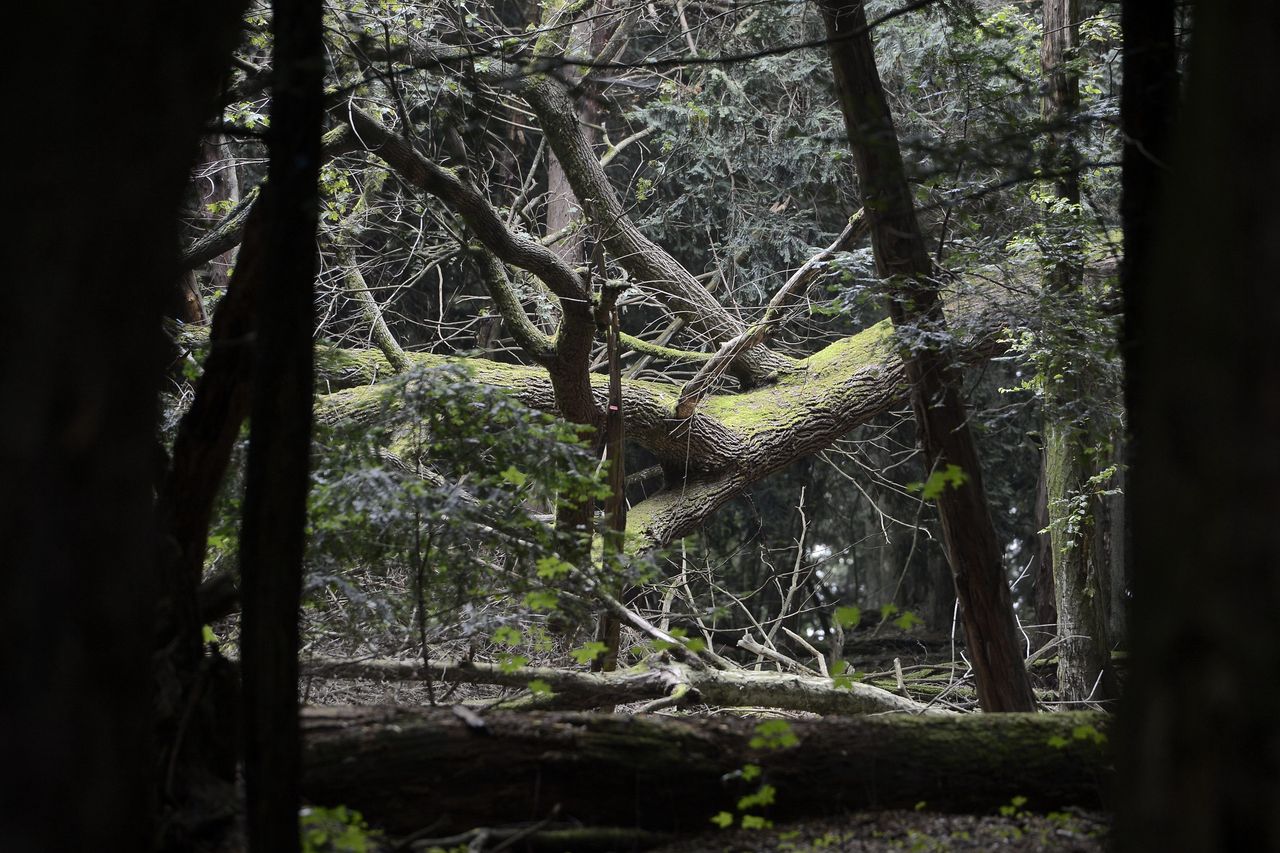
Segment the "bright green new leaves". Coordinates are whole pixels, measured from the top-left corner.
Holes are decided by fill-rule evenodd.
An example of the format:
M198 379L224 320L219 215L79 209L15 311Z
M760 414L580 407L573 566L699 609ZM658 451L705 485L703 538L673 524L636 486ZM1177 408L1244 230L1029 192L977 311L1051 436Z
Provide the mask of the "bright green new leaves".
M513 466L509 466L500 473L500 476L507 482L518 488L522 488L528 479L528 475L518 470Z
M550 555L537 559L536 564L536 572L539 578L547 580L555 580L571 572L573 568L571 564L554 555Z
M761 807L772 805L775 801L776 789L771 785L763 783L755 793L740 798L737 807L739 811L744 811L750 808Z
M595 641L591 641L576 649L571 650L570 654L578 664L589 664L607 651L607 647L603 642Z
M832 683L834 687L844 689L851 689L855 679L853 675L853 668L844 660L836 660L831 668Z
M537 590L527 593L524 597L524 603L526 607L535 612L544 612L553 610L558 606L559 597L556 592L547 590Z
M861 610L858 606L845 606L837 607L834 613L834 620L841 628L848 629L852 629L857 627L861 620Z
M783 749L793 747L799 744L798 738L792 730L790 723L785 720L775 719L762 721L755 728L755 733L748 743L752 749Z
M957 489L970 478L958 465L949 464L942 470L933 472L924 483L912 483L907 486L910 491L919 492L924 500L935 500L942 495L948 486Z
M522 639L522 633L517 629L510 626L502 626L495 630L492 636L493 642L502 645L510 647L518 645Z

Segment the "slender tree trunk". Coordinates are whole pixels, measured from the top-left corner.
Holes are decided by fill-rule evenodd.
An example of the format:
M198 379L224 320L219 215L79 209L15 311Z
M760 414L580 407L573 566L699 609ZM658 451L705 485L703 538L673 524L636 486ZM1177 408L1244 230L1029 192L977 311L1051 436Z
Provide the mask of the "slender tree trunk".
M241 197L238 173L230 146L230 138L220 133L204 141L201 147L202 169L208 173L197 186L201 205L224 202L234 205L240 203ZM209 285L213 290L224 290L229 284L230 268L235 264L237 251L234 247L211 261ZM220 214L212 218L214 223L222 219L224 215Z
M312 0L277 0L273 5L274 64L269 180L266 196L269 240L257 338L241 547L246 815L250 850L262 853L283 853L300 848L298 823L300 754L297 696L297 644L312 412L312 364L321 124L324 110L321 4Z
M1170 118L1147 111L1171 107L1173 3L1126 3L1126 86L1142 87L1147 97L1125 95L1126 127L1148 132L1133 139L1149 162L1125 160L1125 211L1150 217L1133 223L1137 253L1125 265L1126 310L1132 310L1129 345L1134 430L1138 446L1129 484L1135 529L1132 679L1123 729L1127 736L1119 836L1121 850L1280 851L1280 732L1275 711L1280 702L1280 537L1280 360L1275 327L1280 314L1280 210L1274 202L1280 187L1280 83L1280 6L1270 0L1229 0L1196 4L1185 116L1158 206L1150 204L1161 166L1169 162L1156 142ZM1189 345L1206 327L1227 330L1210 348Z
M1107 621L1106 568L1095 545L1101 502L1088 496L1091 478L1099 471L1095 451L1103 445L1103 437L1079 402L1088 396L1087 380L1072 356L1073 340L1069 323L1056 349L1066 354L1046 372L1044 478L1049 524L1057 621L1059 695L1064 702L1112 698L1115 694ZM1080 0L1044 0L1041 70L1044 80L1042 115L1048 128L1045 163L1054 183L1056 197L1070 207L1049 212L1049 229L1075 226L1074 208L1081 202L1077 156L1072 139L1072 123L1079 108L1079 74L1071 66L1079 45ZM1082 285L1083 261L1078 252L1072 257L1060 257L1048 272L1045 282L1046 299L1074 302ZM1059 240L1059 246L1071 245L1068 240Z
M1057 622L1056 597L1053 572L1052 542L1048 532L1037 532L1032 544L1034 565L1033 570L1033 605L1037 629L1030 633L1036 648L1055 639ZM1049 519L1045 464L1042 449L1039 475L1037 480L1034 523L1037 531L1046 531L1050 523Z
M977 451L958 392L959 380L947 347L913 350L906 362L912 401L927 472L941 473L953 466L963 472L964 482L947 486L938 498L943 533L963 613L967 642L976 674L980 703L986 711L1028 711L1036 706L1024 664L1000 547L989 513ZM879 275L891 283L890 314L898 333L908 335L919 329L946 330L931 261L916 217L892 119L877 70L862 0L819 0L827 30L838 93L872 231L872 243Z

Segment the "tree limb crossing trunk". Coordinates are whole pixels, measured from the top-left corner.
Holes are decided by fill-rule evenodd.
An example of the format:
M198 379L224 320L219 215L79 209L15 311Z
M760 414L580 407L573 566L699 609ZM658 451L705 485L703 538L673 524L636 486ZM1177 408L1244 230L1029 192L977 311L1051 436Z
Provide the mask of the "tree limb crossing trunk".
M937 501L946 547L955 582L982 708L988 711L1031 711L1036 703L1023 662L1000 545L989 514L978 454L958 391L959 383L948 346L915 350L905 358L912 403L928 474L955 466L963 472L964 482L944 488ZM946 326L932 264L917 221L892 118L879 76L862 0L819 0L829 39L834 75L869 222L878 275L890 283L890 314L896 330L911 332L921 329L945 331Z

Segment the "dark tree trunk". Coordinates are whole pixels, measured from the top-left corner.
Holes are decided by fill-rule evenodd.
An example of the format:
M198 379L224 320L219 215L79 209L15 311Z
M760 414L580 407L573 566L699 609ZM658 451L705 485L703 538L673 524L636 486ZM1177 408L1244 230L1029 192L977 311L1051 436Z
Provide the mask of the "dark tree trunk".
M0 394L12 404L0 420L0 572L1 724L0 760L6 780L0 806L6 851L147 850L154 844L156 799L152 662L157 553L152 496L164 463L156 439L157 393L166 355L159 323L177 279L177 215L202 124L217 109L214 100L235 35L240 9L235 3L178 8L162 1L116 5L49 4L28 9L22 20L31 33L56 34L59 58L49 62L47 42L21 38L9 46L11 65L34 73L8 77L17 85L35 84L59 103L40 119L39 144L24 145L20 168L10 169L6 188L25 204L6 232L11 247L6 285L0 293ZM72 165L92 162L92 180Z
M1030 633L1037 648L1055 639L1057 622L1056 595L1054 587L1052 545L1049 534L1038 532L1032 544L1034 562L1032 604L1034 609L1036 629ZM1036 531L1045 531L1049 526L1048 502L1044 456L1042 451L1039 475L1037 480L1034 523Z
M277 0L273 5L274 54L269 179L266 199L269 233L257 336L241 547L246 817L250 850L283 853L299 849L298 788L300 753L297 707L297 647L312 415L314 296L324 68L320 3L309 0Z
M991 811L1016 796L1028 797L1028 809L1099 805L1110 776L1106 718L1098 713L943 717L890 716L789 722L794 746L751 746L759 721L725 718L707 720L586 714L488 713L481 728L472 728L446 709L414 711L379 708L316 708L305 712L306 768L303 787L309 800L322 805L346 804L396 834L435 824L440 832L545 818L559 805L559 817L593 826L617 826L666 831L704 831L719 811L735 812L737 801L767 783L777 789L773 806L749 811L782 820L867 808L911 808L922 802L930 809ZM749 762L763 768L758 780L743 781L740 770ZM1060 749L1046 746L1055 737L1067 742Z
M1275 713L1280 700L1280 542L1275 533L1280 510L1280 364L1275 325L1280 315L1280 210L1274 202L1280 187L1280 73L1280 5L1268 0L1196 4L1186 112L1158 208L1150 205L1162 155L1151 134L1134 138L1145 147L1125 162L1126 212L1155 218L1125 224L1135 229L1135 254L1125 266L1129 368L1133 374L1132 421L1138 446L1129 483L1134 522L1133 674L1124 728L1127 740L1120 836L1122 849L1206 851L1280 850L1280 730ZM1128 3L1126 7L1126 86L1147 87L1125 97L1126 125L1136 130L1167 127L1168 117L1146 111L1172 105L1172 4ZM1225 330L1211 348L1191 344L1207 327Z
M210 332L209 350L191 405L180 422L169 469L159 491L157 513L162 534L169 537L173 553L163 579L161 595L161 640L166 646L172 642L173 664L180 673L191 675L200 656L201 624L196 594L203 571L211 513L241 426L249 412L254 338L266 240L265 206L257 206L250 215L240 253L241 261L225 298L219 303Z
M906 360L912 403L928 474L957 466L966 480L944 489L937 501L983 710L991 711L1030 711L1036 706L1024 664L1000 547L991 519L983 486L980 462L959 394L959 379L947 348L915 349ZM819 0L829 36L836 85L860 181L879 275L891 283L890 314L896 329L907 335L914 329L946 330L933 266L920 231L891 116L877 70L862 0Z

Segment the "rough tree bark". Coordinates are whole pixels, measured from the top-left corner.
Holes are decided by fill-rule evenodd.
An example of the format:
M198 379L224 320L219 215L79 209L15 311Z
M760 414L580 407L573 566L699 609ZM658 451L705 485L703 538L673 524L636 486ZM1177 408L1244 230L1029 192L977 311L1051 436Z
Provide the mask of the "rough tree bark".
M981 704L986 711L1031 711L1036 705L1022 657L1008 584L1004 574L1000 545L991 520L982 481L981 465L959 394L959 381L949 347L909 347L905 368L911 385L911 398L927 475L957 466L966 480L945 489L937 499L944 540L954 576ZM946 330L936 273L923 240L903 165L893 121L880 81L862 0L819 0L829 39L837 90L859 178L879 276L890 282L890 314L896 329L907 335L914 329Z
M297 688L298 623L305 535L313 393L314 282L317 269L316 232L318 224L324 65L321 4L315 0L275 0L272 7L273 61L269 186L264 200L268 234L255 347L250 433L241 537L243 718L246 821L249 849L261 853L286 853L300 847L298 818L300 753Z
M1087 453L1103 444L1105 438L1078 404L1087 397L1086 381L1067 355L1067 362L1054 364L1046 370L1044 475L1052 555L1058 646L1057 680L1060 699L1071 702L1112 699L1117 690L1111 665L1107 612L1109 600L1104 555L1095 545L1102 502L1094 497L1082 509L1072 500L1088 493L1091 479L1100 469L1097 455ZM1054 179L1055 196L1072 206L1081 202L1077 157L1071 137L1072 125L1079 108L1079 74L1071 68L1079 43L1079 0L1044 0L1041 66L1044 82L1041 113L1048 127L1046 164ZM1071 300L1082 289L1083 259L1062 257L1046 275L1046 298ZM1070 353L1072 331L1068 323L1061 344Z
M447 709L413 711L378 708L317 708L305 712L306 767L304 789L310 801L351 806L394 833L406 834L434 824L439 832L546 818L558 805L560 818L589 824L659 830L705 830L719 811L735 812L738 800L767 784L776 788L775 803L762 811L778 820L867 808L914 807L923 801L930 809L992 811L1015 796L1028 797L1027 808L1097 807L1110 776L1106 718L1098 714L1011 715L946 718L900 716L789 722L792 747L767 738L761 745L758 720L618 717L610 715L491 712L469 725ZM744 780L741 770L749 762L764 770L758 780Z

